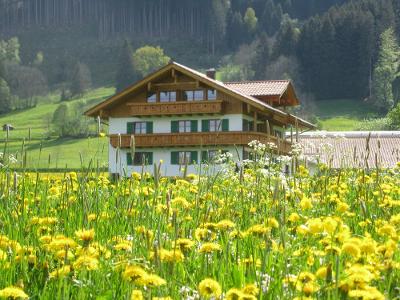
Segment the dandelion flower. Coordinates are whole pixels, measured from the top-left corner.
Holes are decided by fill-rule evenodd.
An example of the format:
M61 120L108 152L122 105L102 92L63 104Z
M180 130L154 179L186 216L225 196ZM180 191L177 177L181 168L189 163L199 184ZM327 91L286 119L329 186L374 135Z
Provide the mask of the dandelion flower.
M0 291L0 298L11 299L28 299L29 297L22 289L18 287L10 286L11 287L7 287L1 290Z
M143 291L137 290L133 290L131 294L131 295L130 299L133 300L143 300L144 298L142 292Z
M147 272L145 270L138 266L132 265L128 265L130 266L127 266L122 276L123 276L124 279L128 281L134 282L137 280L141 279L146 276L147 276Z
M200 247L199 252L202 253L211 253L217 251L221 251L222 249L220 245L216 243L205 243Z
M198 290L201 296L205 298L205 299L216 298L220 297L220 296L222 292L221 287L218 282L212 279L208 278L206 278L199 283Z
M99 262L97 258L86 255L82 255L75 261L73 265L74 269L78 270L81 269L85 269L89 271L93 270L97 270L99 267Z
M85 242L89 242L93 240L94 238L95 233L94 229L92 229L86 230L85 229L81 230L75 231L75 235L78 239L83 241Z

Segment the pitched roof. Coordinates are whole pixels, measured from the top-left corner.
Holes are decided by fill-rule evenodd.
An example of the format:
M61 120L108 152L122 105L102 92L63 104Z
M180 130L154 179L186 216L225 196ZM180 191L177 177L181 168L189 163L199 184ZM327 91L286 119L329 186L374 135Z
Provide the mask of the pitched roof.
M261 110L271 112L282 117L286 117L291 124L296 124L300 127L311 128L315 128L314 125L302 119L277 109L258 99L250 95L247 95L226 85L222 82L211 78L202 73L188 67L172 61L167 65L143 78L143 79L135 83L119 93L100 103L86 111L84 115L91 116L99 115L99 112L109 106L114 104L133 91L145 85L152 80L172 69L174 69L192 77L212 87L223 91Z
M255 81L233 82L225 82L224 85L243 94L251 96L281 96L288 88L290 81L288 80L266 80L264 81Z
M311 132L299 135L299 141L303 147L304 155L310 158L318 159L334 168L342 168L346 167L353 168L375 168L378 163L379 167L387 168L394 167L400 160L400 131L396 131L382 132L377 131L373 132Z

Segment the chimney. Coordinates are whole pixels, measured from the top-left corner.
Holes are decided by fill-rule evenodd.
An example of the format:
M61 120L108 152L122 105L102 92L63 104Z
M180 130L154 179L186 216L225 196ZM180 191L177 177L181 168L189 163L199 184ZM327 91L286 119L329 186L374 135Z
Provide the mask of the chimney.
M211 68L206 71L206 76L210 78L215 80L216 71L215 68Z

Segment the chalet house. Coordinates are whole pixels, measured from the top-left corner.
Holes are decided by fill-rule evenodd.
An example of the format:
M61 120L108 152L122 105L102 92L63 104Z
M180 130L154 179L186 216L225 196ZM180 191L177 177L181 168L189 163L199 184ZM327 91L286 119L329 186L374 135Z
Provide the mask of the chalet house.
M246 159L248 155L248 143L255 140L265 143L275 143L277 147L277 154L288 154L291 150L291 141L285 139L285 131L292 127L298 130L311 129L315 126L286 112L286 108L300 104L290 81L285 80L275 81L256 81L223 83L215 79L215 70L210 70L204 74L175 62L170 63L110 98L88 110L85 114L91 117L99 117L109 122L109 170L110 174L128 175L134 172L153 171L153 164L162 161L161 173L165 176L179 176L183 167L187 168L187 173L196 173L201 163L209 161L220 151L230 152L236 160Z

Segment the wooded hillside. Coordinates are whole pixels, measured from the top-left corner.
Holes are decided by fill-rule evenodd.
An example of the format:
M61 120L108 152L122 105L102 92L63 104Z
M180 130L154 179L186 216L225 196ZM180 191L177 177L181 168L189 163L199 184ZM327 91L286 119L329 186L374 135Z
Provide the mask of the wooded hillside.
M379 38L382 32L392 26L400 36L400 1L396 0L324 0L151 0L0 0L0 40L15 36L20 37L22 61L31 61L38 51L42 51L44 55L43 71L49 80L50 85L58 85L63 82L65 76L60 75L60 70L80 62L87 63L94 76L93 85L114 84L118 51L124 44L122 39L128 38L134 49L146 44L159 45L174 59L198 68L216 67L225 68L228 79L256 79L289 77L294 80L298 89L319 99L340 98L355 98L362 99L370 96L373 70L378 60Z

